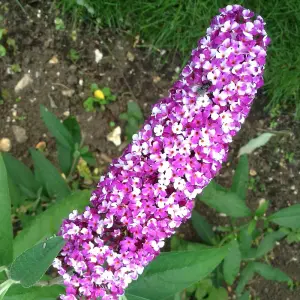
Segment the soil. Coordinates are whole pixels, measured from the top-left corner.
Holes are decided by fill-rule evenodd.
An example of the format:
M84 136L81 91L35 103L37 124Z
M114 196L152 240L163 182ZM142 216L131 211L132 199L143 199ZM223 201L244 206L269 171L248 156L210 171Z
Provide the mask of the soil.
M7 56L0 58L0 90L4 102L0 107L0 138L7 137L12 141L12 154L30 165L28 150L42 140L46 142L50 160L55 161L55 143L41 120L39 112L40 103L45 105L62 120L70 114L76 116L85 137L85 142L95 155L99 166L107 165L109 160L120 155L123 147L117 147L105 137L113 129L108 125L112 121L121 126L124 133L124 122L119 120L119 114L126 111L127 101L137 101L146 117L152 104L167 93L171 83L177 75L175 70L182 63L177 55L167 54L150 55L150 51L143 47L143 41L138 37L130 37L125 33L116 33L105 30L91 30L82 26L77 26L76 39L72 39L73 23L66 24L66 30L56 30L54 20L59 14L54 5L40 1L28 1L24 7L25 13L15 1L1 1L0 6L0 14L4 16L5 27L8 31L6 36L15 40L17 49L8 48ZM228 161L216 180L225 186L230 186L233 172L238 161L237 156L239 148L260 133L275 131L276 134L267 145L257 150L249 156L250 166L252 173L252 187L249 191L247 201L249 207L256 208L260 199L264 198L270 201L269 213L300 202L299 192L300 172L300 121L295 121L291 113L282 113L276 117L277 127L271 131L270 124L275 121L263 110L268 102L264 94L260 94L256 100L253 108L241 131L232 144ZM272 256L272 265L280 268L296 281L300 282L300 244L289 244L282 242L275 247ZM300 300L300 288L291 291L285 284L273 283L257 277L248 285L252 295L262 300ZM109 87L118 97L116 102L107 105L104 112L86 112L83 107L83 101L91 95L90 83L96 83L101 87ZM226 220L202 204L198 209L214 224L225 224ZM18 93L14 91L16 85L26 73L30 76L34 82ZM22 143L17 141L12 129L14 125L22 127L26 133ZM81 55L76 63L68 58L69 49L74 49ZM181 231L187 238L194 237L188 224L182 227ZM11 74L9 70L13 64L20 64L21 73ZM103 54L103 58L99 63L95 63L95 52L96 48ZM72 97L64 96L61 92L74 90ZM56 58L58 63L52 64L48 61Z

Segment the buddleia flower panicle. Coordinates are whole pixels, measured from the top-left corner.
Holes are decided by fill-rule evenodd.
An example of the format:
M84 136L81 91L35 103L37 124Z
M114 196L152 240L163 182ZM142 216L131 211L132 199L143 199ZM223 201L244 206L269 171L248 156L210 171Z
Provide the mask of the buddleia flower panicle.
M194 200L217 174L227 157L229 144L241 127L250 110L251 104L259 87L263 86L263 74L266 58L266 48L270 41L264 28L265 24L261 16L254 17L254 13L238 5L230 5L220 11L220 15L214 17L205 37L200 40L196 49L192 51L191 58L170 90L168 97L162 99L153 106L151 115L138 133L133 136L133 141L126 149L121 157L113 161L106 175L101 177L96 190L92 194L89 206L82 215L74 211L63 223L60 234L67 242L53 265L63 277L67 294L60 297L65 300L73 300L84 296L87 299L115 300L124 293L126 287L142 273L144 269L159 253L164 244L165 239L171 236L179 226L191 216Z

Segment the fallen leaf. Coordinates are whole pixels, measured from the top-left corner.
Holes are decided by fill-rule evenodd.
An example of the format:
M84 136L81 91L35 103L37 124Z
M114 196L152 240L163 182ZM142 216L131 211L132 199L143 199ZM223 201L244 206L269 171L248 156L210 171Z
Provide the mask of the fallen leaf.
M274 137L274 134L270 133L264 133L255 138L250 140L247 144L240 148L238 155L239 156L243 155L244 154L250 154L255 150L258 148L263 146L268 143L268 142L273 135Z
M107 135L107 140L113 142L116 146L120 146L121 144L121 127L119 126L117 127L111 132Z
M21 90L25 89L25 88L33 83L33 81L30 75L29 74L25 74L17 84L15 87L15 93L19 93Z

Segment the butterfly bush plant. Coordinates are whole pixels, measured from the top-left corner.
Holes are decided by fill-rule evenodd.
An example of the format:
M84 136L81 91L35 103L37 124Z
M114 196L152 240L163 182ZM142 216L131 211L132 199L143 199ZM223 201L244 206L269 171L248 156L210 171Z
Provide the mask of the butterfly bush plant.
M0 179L2 208L0 214L2 223L8 225L0 228L0 262L3 280L0 286L0 296L29 291L38 299L51 294L64 300L89 299L118 300L157 299L172 299L183 291L197 298L206 297L202 279L221 273L227 284L231 285L239 272L241 260L251 261L242 272L236 294L241 295L245 285L255 272L267 277L264 264L258 262L253 265L253 260L260 258L270 251L276 241L300 227L295 220L295 215L300 216L300 210L298 206L288 208L268 217L265 216L266 204L262 203L255 213L251 213L244 201L245 185L237 183L229 192L212 181L226 159L230 144L247 116L258 89L262 86L267 46L270 41L266 33L263 18L238 5L231 5L220 10L220 14L213 19L206 35L192 52L190 60L171 89L168 97L162 99L153 106L151 115L127 147L121 157L113 161L106 175L101 177L97 187L92 193L89 204L82 213L81 208L87 197L85 190L71 195L69 189L64 191L66 195L55 195L63 186L61 179L49 184L46 179L52 178L53 170L47 170L48 165L38 166L34 179L36 183L31 187L36 193L44 191L56 197L56 203L41 213L13 239L10 217L10 183L17 184L22 191L28 192L31 171L26 169L27 178L16 176L12 183L9 178L11 164L4 163L2 157ZM87 152L77 140L72 126L56 127L47 119L56 139L62 167L70 174L76 165L80 156L86 156ZM196 197L200 194L203 201L219 211L232 217L232 227L223 227L223 233L217 236L204 218L193 210ZM175 237L171 239L171 251L159 253L166 243L181 224L191 218L197 231L207 245L201 244L192 245ZM217 293L227 294L214 283L208 286L211 299L222 299ZM53 279L43 276L54 259L53 266L61 276ZM265 235L270 221L286 228L277 230ZM291 282L284 273L276 273L271 279ZM236 217L246 217L249 222L241 226L237 225ZM235 176L237 182L244 182L243 172L238 169ZM256 224L261 219L264 223L264 231L259 231ZM252 247L253 242L261 242L257 249ZM264 250L258 250L261 245L268 244ZM56 232L58 236L46 239ZM60 228L60 221L67 216Z

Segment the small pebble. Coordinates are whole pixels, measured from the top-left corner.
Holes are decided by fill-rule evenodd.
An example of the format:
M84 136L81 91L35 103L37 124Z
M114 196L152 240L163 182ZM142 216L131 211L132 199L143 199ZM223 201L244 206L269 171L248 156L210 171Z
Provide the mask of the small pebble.
M135 59L135 57L133 53L129 52L127 52L127 57L128 61L133 62Z
M70 111L66 111L62 114L66 117L69 117L70 115Z
M9 138L2 138L0 141L0 151L5 152L9 152L11 150L12 146L11 142Z

